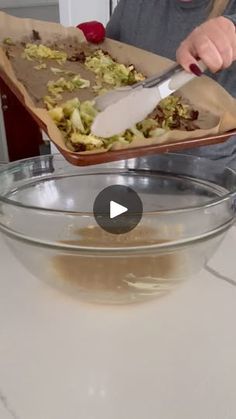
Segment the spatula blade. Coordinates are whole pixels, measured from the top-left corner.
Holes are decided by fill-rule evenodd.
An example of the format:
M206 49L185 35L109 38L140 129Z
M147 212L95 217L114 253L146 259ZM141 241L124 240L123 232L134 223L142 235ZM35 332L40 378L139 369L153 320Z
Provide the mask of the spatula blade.
M95 106L97 110L101 112L105 110L106 108L123 99L133 90L130 86L126 86L128 87L123 87L115 89L111 91L96 97L95 102Z
M152 88L145 88L141 87L132 91L129 95L108 107L96 117L92 126L91 130L93 134L99 137L108 138L121 133L144 119L149 114L150 114L161 99L160 93L158 87Z

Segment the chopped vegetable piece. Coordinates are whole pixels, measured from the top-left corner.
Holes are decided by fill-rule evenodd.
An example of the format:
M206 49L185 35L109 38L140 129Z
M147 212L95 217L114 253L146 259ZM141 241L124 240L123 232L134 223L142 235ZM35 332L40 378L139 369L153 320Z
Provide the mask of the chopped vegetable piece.
M84 101L86 102L81 103L80 108L80 113L86 128L90 130L92 124L98 112L97 111L94 106L94 102L88 101Z
M156 121L154 119L150 119L148 118L143 121L137 124L137 128L141 131L146 138L150 137L149 136L150 131L156 129L158 125Z
M59 74L65 74L66 73L65 70L64 70L60 68L51 67L50 70L51 68L52 73L56 75Z
M40 64L35 66L34 69L39 70L46 69L47 67L46 63L42 63Z
M77 74L71 71L67 71L61 68L51 67L50 70L51 70L53 74L57 75L59 74L63 74L68 76L72 76L71 77L76 75Z
M61 106L63 106L63 110L65 117L70 117L74 110L75 109L80 107L80 102L78 98L74 98L74 99L68 101Z
M9 38L5 38L3 41L4 44L9 46L13 46L16 44L14 42L11 38L7 37Z
M152 118L157 121L159 126L166 130L175 129L183 129L189 131L197 128L193 122L198 119L199 112L194 110L187 104L183 103L183 101L180 97L176 96L170 96L165 99L161 101L157 107L151 115L151 119Z
M90 81L81 78L80 75L76 75L71 79L67 80L63 77L60 77L58 80L54 81L49 81L47 85L48 91L53 97L57 98L62 93L67 91L72 92L77 89L81 89L88 88L90 85Z
M145 80L144 76L136 71L132 65L128 67L123 64L120 64L114 61L109 55L105 53L101 50L96 50L91 56L87 57L85 62L85 66L96 74L98 79L98 83L104 82L112 86L118 87L120 86L132 84L141 80Z
M31 61L34 60L41 61L45 59L49 59L54 60L61 64L65 62L67 58L67 54L63 51L60 51L52 49L42 44L37 45L37 44L28 43L24 49L23 58L27 59Z
M49 114L54 121L55 122L57 123L61 121L64 117L64 115L62 107L56 107L52 109L49 112Z
M83 89L86 88L90 87L90 81L88 80L83 79L80 75L77 75L72 78L72 82L75 88Z
M85 131L85 129L83 125L79 110L77 108L73 110L71 117L72 128L79 131L80 133L84 133Z
M149 133L149 137L154 138L156 138L162 135L166 132L166 130L162 128L156 128L152 130Z
M57 104L55 99L54 99L50 96L45 96L43 99L43 101L47 109L49 110L56 106Z
M95 136L89 135L84 135L77 133L73 133L71 136L71 142L76 144L79 143L85 145L86 145L86 149L90 150L98 148L101 148L103 145L103 143L102 139L96 138Z

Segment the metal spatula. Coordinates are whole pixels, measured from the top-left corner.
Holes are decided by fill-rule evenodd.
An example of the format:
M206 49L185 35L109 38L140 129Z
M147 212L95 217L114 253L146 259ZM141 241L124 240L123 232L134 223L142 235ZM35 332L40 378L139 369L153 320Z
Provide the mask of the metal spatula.
M107 138L119 134L132 127L137 123L144 119L153 111L160 101L171 94L196 77L194 74L184 71L180 65L174 65L162 75L154 76L150 78L131 86L116 89L97 98L95 104L96 108L101 111L96 117L92 126L92 133L97 136ZM198 64L202 71L206 71L206 66L199 60Z

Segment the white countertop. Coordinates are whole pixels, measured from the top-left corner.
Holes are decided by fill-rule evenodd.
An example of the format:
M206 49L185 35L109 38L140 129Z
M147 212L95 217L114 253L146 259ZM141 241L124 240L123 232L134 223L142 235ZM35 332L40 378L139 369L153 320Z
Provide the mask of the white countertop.
M236 228L233 227L207 269L200 274L198 279L186 283L171 295L151 303L124 307L98 307L84 304L42 283L24 270L9 252L1 240L0 245L0 419L197 419L236 419L236 329L235 325L236 313Z

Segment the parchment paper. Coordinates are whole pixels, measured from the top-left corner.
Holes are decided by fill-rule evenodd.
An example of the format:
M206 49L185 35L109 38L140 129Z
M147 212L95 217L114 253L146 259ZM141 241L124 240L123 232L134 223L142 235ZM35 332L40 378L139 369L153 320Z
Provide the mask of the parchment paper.
M236 129L236 100L214 81L206 76L201 77L192 81L182 89L178 93L191 102L194 108L200 111L200 116L197 122L200 128L190 132L175 130L170 131L155 139L135 140L127 146L128 148L153 144L170 143L174 141L181 141L225 133L230 130ZM28 19L22 19L10 16L0 11L0 42L9 37L15 40L21 41L32 36L32 29L39 32L43 43L54 41L58 43L67 40L73 43L86 43L85 39L81 31L75 28L66 28L59 24L45 22ZM11 63L4 52L3 48L0 48L0 75L22 103L30 112L55 145L67 151L62 134L53 122L46 109L44 109L40 103L37 104L30 93L23 84L18 79ZM174 63L169 60L161 57L122 43L107 39L100 47L109 52L111 56L120 62L128 65L133 64L137 70L148 76L162 72ZM95 150L91 152L81 152L77 154L94 154ZM116 144L116 149L124 148L120 144Z

